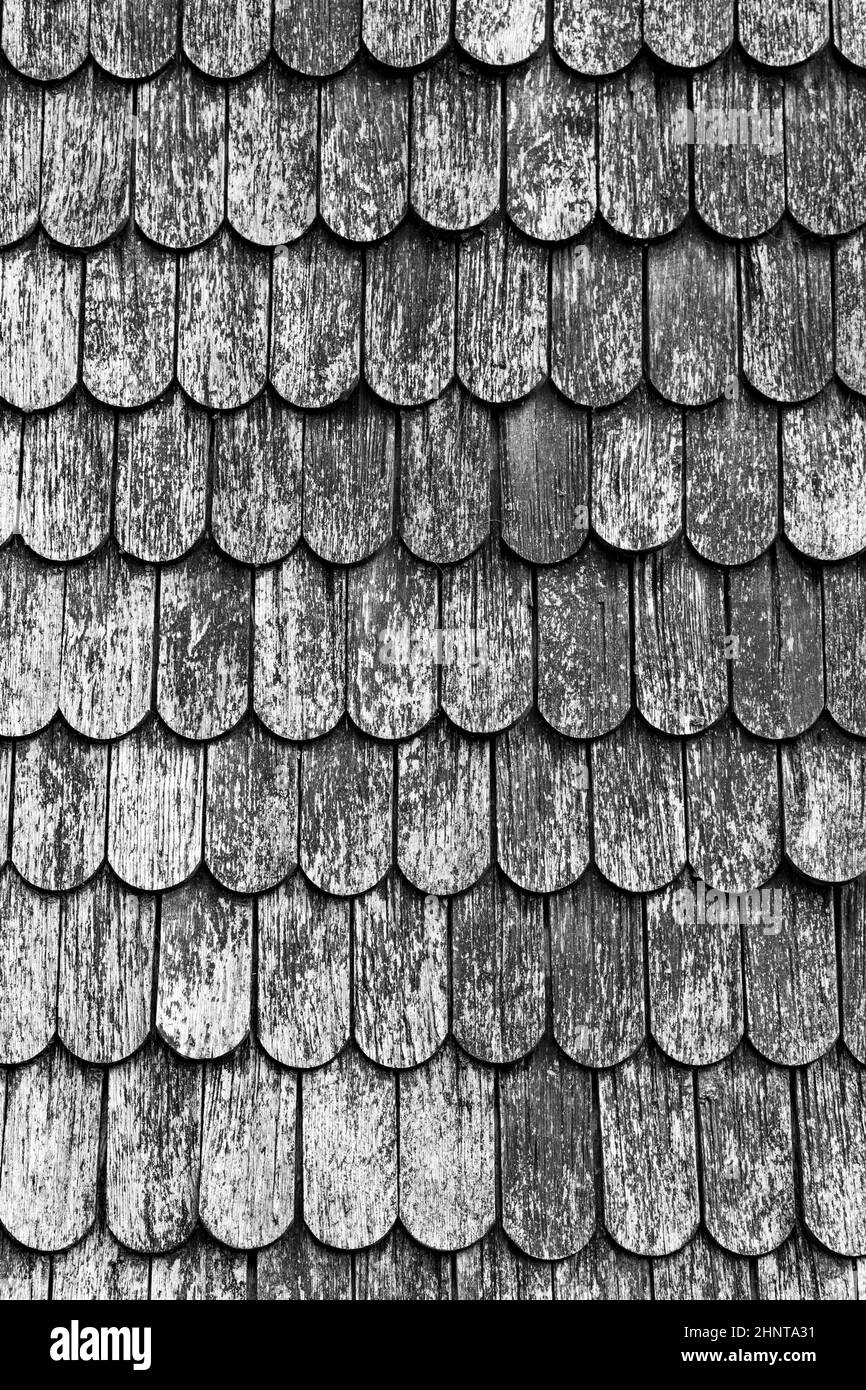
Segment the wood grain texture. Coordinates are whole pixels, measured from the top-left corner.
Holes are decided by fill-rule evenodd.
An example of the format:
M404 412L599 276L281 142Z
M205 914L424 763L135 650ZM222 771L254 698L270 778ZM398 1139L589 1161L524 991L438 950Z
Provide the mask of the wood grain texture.
M41 233L32 240L0 253L0 319L6 326L0 346L0 397L13 406L26 411L41 409L58 403L71 391L76 381L81 282L81 262L55 249Z
M295 869L297 858L299 756L297 749L273 739L255 721L245 721L229 737L208 748L208 773L205 818L205 859L216 880L233 892L252 893L271 888Z
M67 571L60 662L59 707L74 730L89 738L104 739L124 735L143 720L150 708L154 656L153 637L156 608L156 576L152 567L128 561L111 545L86 562Z
M470 396L460 385L454 385L434 402L421 409L401 413L400 497L399 531L411 551L420 558L443 564L464 558L488 536L490 513L490 481L496 458L496 442L490 410Z
M738 717L749 731L765 738L779 738L798 734L811 725L823 706L822 633L819 581L815 571L801 562L780 539L771 550L746 568L733 571L730 580L730 632L737 641L733 658L733 705Z
M19 1302L45 1301L48 1297L49 1283L52 1271L50 1257L27 1250L13 1242L5 1233L0 1232L0 1296L5 1304Z
M599 209L612 229L629 237L643 239L667 234L682 222L688 210L688 147L676 140L677 113L688 104L684 77L657 78L644 55L627 73L599 84Z
M229 1059L208 1067L204 1085L200 1211L202 1223L217 1239L236 1249L256 1249L283 1235L293 1218L295 1195L295 1132L297 1093L297 1076L274 1065L252 1040L242 1045Z
M863 6L863 0L837 0L837 4L833 7L833 37L836 45L846 58L859 66L866 66L866 29L863 22L866 17Z
M349 1301L352 1296L352 1257L345 1253L331 1250L315 1241L303 1225L293 1227L285 1237L260 1252L257 1258L258 1298L264 1301Z
M700 737L686 744L686 799L689 834L689 861L698 876L716 889L728 893L746 893L769 879L779 866L782 849L777 759L772 745L755 739L727 716Z
M495 1212L494 1072L465 1059L453 1045L448 1042L432 1061L399 1077L399 1130L400 1136L399 1199L401 1221L412 1236L436 1250L453 1250L467 1246L484 1235L493 1223Z
M853 878L866 869L866 821L864 817L864 798L866 794L866 758L861 743L840 732L824 719L804 736L782 749L782 779L785 809L785 847L790 858L803 872L826 883Z
M445 639L442 669L442 707L455 724L468 732L491 732L504 728L529 709L532 699L532 604L530 568L511 556L493 539L471 557L443 574L442 614Z
M439 898L423 897L398 874L392 872L384 885L355 900L353 911L354 976L354 1038L365 1054L382 1067L405 1068L429 1059L443 1041L449 1028L449 957L447 904Z
M0 734L7 738L35 733L50 721L58 707L60 684L60 640L63 620L64 576L62 568L34 559L24 548L17 547L0 550Z
M394 1075L376 1069L351 1044L330 1065L302 1076L302 1094L304 1129L304 1217L313 1235L331 1247L349 1250L371 1245L385 1235L396 1219L398 1200L397 1151L397 1093Z
M251 612L250 573L224 558L207 545L161 574L159 605L159 641L156 698L158 711L168 727L182 736L199 740L214 738L236 725L247 707Z
M724 577L718 568L706 564L680 540L647 556L637 556L634 566L635 677L637 706L649 724L669 734L689 735L709 726L723 713L727 704L727 675L725 655Z
M89 391L106 405L126 407L141 406L157 398L168 386L173 373L176 268L174 255L150 245L130 226L125 236L88 257L84 301L84 342L82 380Z
M57 722L44 733L16 746L11 856L20 873L34 886L58 892L81 884L94 873L104 856L108 759L106 747L87 744L72 736Z
M750 1301L752 1296L749 1262L736 1258L709 1241L700 1230L695 1237L680 1251L653 1264L654 1299L658 1301L675 1300Z
M0 216L0 242L4 245L22 238L34 228L39 214L43 109L42 91L36 86L24 81L12 70L4 69L0 82L0 180L5 191Z
M608 1232L621 1245L633 1253L658 1256L675 1252L694 1234L699 1218L693 1080L691 1070L676 1068L644 1048L617 1069L599 1074L602 1149L604 1165L604 1219Z
M265 245L285 244L298 238L309 228L316 214L318 111L316 84L309 79L284 73L272 59L255 75L229 88L227 216L234 229L248 240Z
M629 891L650 891L671 881L683 865L686 855L683 784L678 743L647 729L632 715L614 732L591 746L591 755L596 865L610 882Z
M118 744L112 751L110 802L108 822L108 860L115 872L132 887L153 891L167 889L190 877L201 857L204 786L203 781L203 749L182 743L154 720Z
M494 869L470 890L452 901L452 1028L455 1039L463 1050L485 1062L504 1063L526 1055L538 1043L545 1025L544 901L515 888Z
M736 276L736 254L732 246L708 240L693 224L687 224L668 241L649 247L647 265L648 330L649 334L648 364L650 379L662 395L670 401L686 405L703 405L719 398L736 375L738 323Z
M130 214L129 176L131 164L133 103L131 90L102 75L94 66L88 66L72 79L45 92L40 218L46 233L65 245L86 249L114 234Z
M786 66L800 62L822 47L829 37L829 18L826 7L821 0L781 0L777 3L771 3L767 0L742 0L738 18L740 41L748 54L762 63L777 67Z
M103 1076L99 1069L80 1067L60 1046L54 1046L36 1060L13 1070L9 1077L6 1100L2 1166L0 1170L0 1217L7 1232L23 1245L41 1251L57 1250L78 1241L95 1219L97 1157Z
M227 13L219 0L185 0L182 33L183 47L188 57L207 74L221 78L236 77L249 71L264 59L270 46L271 14L270 0L242 0Z
M259 1040L273 1058L285 1066L316 1067L331 1060L341 1050L349 1035L350 1001L350 903L331 898L309 886L299 873L290 880L259 900L257 1026Z
M777 408L743 389L702 411L687 411L685 422L686 486L686 531L692 544L701 556L715 564L742 564L756 558L772 542L777 530L778 477Z
M866 564L862 557L844 564L827 568L822 575L824 600L826 707L831 716L847 732L863 736L866 732L866 654L863 649L866 632Z
M394 68L414 67L426 61L444 48L449 40L451 9L450 0L365 0L363 8L362 35L366 47L375 59Z
M319 208L325 223L340 236L358 242L373 241L393 231L405 213L408 196L409 80L380 73L362 61L341 75L323 84L321 99L321 157Z
M184 1058L207 1059L223 1056L239 1045L250 1029L253 911L250 901L218 894L208 880L200 879L162 897L158 985L156 1003L156 1027L163 1040Z
M227 409L246 404L265 385L268 306L268 265L265 253L242 245L225 229L214 241L180 260L178 300L178 381L192 399L208 407Z
M23 417L18 412L0 411L0 534L5 542L14 535L19 525L19 490Z
M136 221L143 232L161 245L173 248L187 248L203 242L217 230L224 216L225 146L225 93L218 85L196 77L188 67L169 69L141 87L138 102L136 150Z
M436 894L455 893L475 882L490 864L490 751L486 741L467 739L441 717L430 728L397 748L397 861L402 872L422 892Z
M300 536L303 423L301 415L263 394L241 412L217 415L214 420L214 461L211 530L216 544L234 558L248 564L264 565L288 555Z
M784 87L781 79L765 73L745 61L737 49L733 49L704 72L693 75L695 132L704 131L706 137L694 142L695 206L702 219L715 231L725 236L743 238L768 232L779 220L785 209L784 140L773 137L783 126ZM719 112L728 113L728 121L737 115L736 139L730 139L730 126L722 132L717 126ZM765 139L762 122L766 124L770 140Z
M866 81L862 74L842 67L829 49L785 79L785 119L788 178L788 202L791 214L801 225L818 234L837 234L854 230L866 220Z
M744 961L750 1039L760 1052L776 1063L795 1066L814 1060L832 1044L839 1032L836 947L832 891L828 888L809 888L796 878L781 875L770 883L775 910L782 923L777 935L750 919L744 926Z
M589 0L578 7L569 0L553 0L553 39L555 50L564 61L577 71L592 76L606 75L624 67L638 52L642 40L640 0Z
M364 352L365 378L372 389L385 400L403 406L419 405L440 395L453 378L455 302L457 252L454 247L408 225L397 230L388 241L368 251L366 262L365 348Z
M789 541L808 556L831 561L842 559L866 548L866 404L831 382L812 402L784 413L782 434L785 528Z
M356 54L360 42L362 0L274 0L274 47L286 64L304 74L315 76L329 75L346 66Z
M149 1294L150 1262L147 1257L124 1249L109 1230L103 1217L98 1217L95 1225L82 1241L52 1258L52 1298L56 1301L86 1300L107 1301L146 1300Z
M718 57L732 42L734 35L734 12L731 0L646 0L644 7L644 41L651 50L668 63L676 66L692 68L701 66Z
M7 864L0 873L0 1065L9 1066L28 1061L36 1056L48 1045L55 1032L57 971L60 930L60 903L58 899L39 894L25 884L11 866Z
M343 712L345 699L346 611L346 578L326 567L304 546L298 546L284 563L256 575L254 618L254 707L267 728L282 737L301 739L318 736L333 728Z
M133 1251L161 1253L179 1245L192 1231L197 1215L200 1158L203 1069L178 1060L170 1050L154 1040L126 1061L108 1071L108 1118L106 1196L108 1225L116 1238Z
M797 1113L802 1147L802 1173L804 1220L808 1230L833 1252L842 1255L858 1255L866 1242L866 1100L863 1070L841 1047L796 1073L795 1088Z
M790 1233L794 1223L795 1208L790 1087L786 1071L766 1063L745 1046L715 1066L699 1071L697 1081L699 1135L703 1167L704 1217L708 1233L726 1249L740 1255L760 1255L776 1249Z
M556 1300L580 1301L621 1300L627 1302L650 1299L652 1295L651 1275L649 1261L617 1248L601 1229L586 1247L576 1255L553 1267L554 1296Z
M83 62L87 51L89 7L86 0L61 0L56 5L41 0L6 0L3 18L3 48L12 65L26 76L44 81L65 77Z
M392 792L393 762L391 746L383 745L344 727L332 733L327 739L304 748L301 758L300 864L313 883L331 893L356 894L375 886L391 865L392 841Z
M798 1227L785 1244L756 1262L756 1273L758 1298L768 1301L796 1299L837 1301L852 1300L857 1297L857 1271L854 1263L835 1257L812 1242L802 1228Z
M411 201L414 209L430 226L447 231L461 231L482 224L499 206L501 147L501 83L449 53L414 78L412 93L411 155Z
M204 529L209 437L208 420L203 412L188 405L178 390L146 411L121 416L118 427L116 488L115 534L121 548L139 559L162 563L176 559L192 547Z
M542 1043L526 1061L501 1075L501 1147L504 1230L524 1252L541 1260L559 1259L574 1253L587 1243L595 1227L595 1195L593 1185L592 1122L592 1082L590 1074L565 1060L554 1045Z
M18 527L25 544L44 558L57 561L78 559L96 549L107 537L110 525L112 457L115 430L110 414L77 395L55 410L26 418L21 453L21 490L18 505ZM82 456L89 462L86 468L81 467Z
M291 404L318 409L345 397L357 383L360 370L362 292L362 271L360 254L336 241L324 229L316 228L307 236L282 249L275 258L272 291L272 316L269 378L278 392Z
M866 394L866 234L862 231L834 242L834 263L836 355L836 371L844 383L862 394Z
M535 1261L526 1256L508 1240L499 1227L494 1227L484 1238L455 1256L455 1277L457 1296L461 1301L553 1301L553 1265L545 1261Z
M804 239L786 222L772 235L743 245L740 250L740 281L743 369L750 383L773 400L795 402L817 393L828 381L832 371L832 304L830 250L827 244Z
M566 239L581 232L592 220L596 203L595 119L595 86L566 71L549 53L534 59L522 72L508 76L506 90L508 191L507 206L512 222L527 235L549 241Z
M191 1301L209 1300L230 1301L244 1300L248 1297L247 1286L247 1257L228 1250L202 1234L195 1232L181 1248L164 1256L154 1256L151 1262L150 1299L154 1301L174 1300Z
M528 393L545 378L547 370L547 252L523 239L501 219L492 221L461 243L458 264L457 347L457 374L465 386L480 398L498 404L516 400Z
M587 528L581 523L588 514L589 467L588 414L563 401L549 386L542 386L522 403L503 412L499 418L501 499L501 532L503 540L524 559L545 564L561 560L577 550L586 537Z
M555 248L551 253L550 340L550 370L552 382L574 402L598 408L623 399L640 381L642 372L643 272L641 249L612 237L599 221L581 242Z
M617 726L630 708L630 635L631 627L628 568L622 561L610 556L591 540L577 558L538 574L538 709L546 721L559 731L573 737L596 737Z
M737 921L711 921L711 909L707 907L707 922L683 920L687 915L678 902L679 892L696 893L696 883L687 871L674 880L673 884L646 898L649 1007L653 1039L671 1059L686 1065L701 1066L713 1063L728 1054L741 1038L744 1025L740 930Z
M842 1035L848 1049L859 1062L866 1063L866 882L861 878L841 889L839 920L839 956L841 991Z
M353 1296L356 1301L439 1301L452 1299L451 1256L428 1250L416 1243L397 1226L385 1239L367 1250L359 1251L354 1258L355 1282Z
M588 760L585 745L565 738L552 730L536 714L532 713L496 738L495 757L497 797L497 856L499 865L516 885L532 892L549 893L573 884L586 867L589 856Z
M502 66L518 63L529 57L538 47L544 38L545 22L544 0L474 0L456 0L455 35L458 43L473 57L483 63Z
M177 35L177 0L106 0L93 8L90 17L90 47L92 55L109 72L118 77L138 79L151 76L174 55Z
M395 417L363 389L332 411L311 417L305 423L303 526L304 536L314 551L323 558L343 565L364 559L385 543L392 531L393 479L395 464Z
M678 533L681 525L683 430L681 413L657 400L642 383L625 402L596 418L592 444L592 524L602 540L619 548L638 551L666 543Z
M155 898L126 891L108 871L76 892L64 897L60 905L60 952L57 991L58 1034L66 1047L82 1061L95 1064L118 1062L127 1057L143 1044L150 1030L156 909Z
M555 1040L568 1056L585 1066L611 1067L634 1052L645 1039L644 953L641 898L617 891L591 867L574 888L549 899L552 1015Z
M389 543L372 559L348 572L347 707L352 720L361 730L377 737L395 739L415 734L434 716L437 706L435 647L439 608L437 575L433 567L416 562L399 543Z

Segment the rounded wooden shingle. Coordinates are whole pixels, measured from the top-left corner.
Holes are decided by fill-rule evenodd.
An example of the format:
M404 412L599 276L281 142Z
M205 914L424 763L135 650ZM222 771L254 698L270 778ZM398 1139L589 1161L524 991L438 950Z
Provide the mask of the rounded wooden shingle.
M685 412L686 491L686 528L689 540L703 558L715 564L741 564L756 558L774 539L778 523L778 426L776 406L758 399L747 388L733 389L707 410Z
M273 41L276 52L288 66L306 75L323 76L333 73L346 66L356 54L360 43L362 0L275 0Z
M156 912L156 898L130 892L121 886L110 872L103 872L95 880L62 900L58 989L58 1033L65 1046L82 1061L99 1064L117 1062L132 1054L145 1040L150 1030Z
M833 9L833 35L836 46L849 61L861 67L866 67L866 10L862 0L836 0Z
M254 709L267 728L281 737L299 739L313 738L333 728L343 713L345 702L345 671L346 577L324 566L305 546L298 546L286 561L255 576Z
M688 210L688 152L686 143L678 138L680 123L677 115L687 106L687 89L684 77L656 75L645 56L626 72L599 85L599 208L611 229L633 239L655 238L671 231L682 222Z
M61 900L37 892L24 883L11 865L6 865L0 873L0 1065L10 1067L36 1057L49 1043L55 1033Z
M248 564L263 565L286 557L300 537L303 417L264 393L240 412L215 416L211 530L215 542L233 558Z
M778 868L781 858L780 800L776 755L771 743L755 739L728 715L698 738L687 743L685 751L690 864L698 875L713 888L728 893L748 892L766 881Z
M179 390L145 411L121 415L118 426L114 529L119 546L137 559L162 563L174 560L190 550L203 531L205 520L209 438L209 422L204 412L187 404Z
M464 1247L483 1236L495 1220L495 1170L494 1071L468 1060L448 1042L434 1059L399 1077L399 1200L401 1221L412 1236L434 1249L450 1251Z
M498 208L500 193L501 129L501 85L497 80L449 53L414 78L412 91L411 162L410 198L414 209L432 227L447 231L463 231L483 223Z
M5 325L0 345L0 397L13 406L26 411L41 409L59 403L76 383L82 270L81 260L57 250L40 232L35 238L0 253L0 320Z
M84 303L84 340L82 381L89 391L105 405L125 407L143 406L156 399L169 385L174 371L176 271L175 255L150 245L130 226L125 236L88 258Z
M92 404L82 394L78 393L54 410L26 418L20 455L20 497L17 501L17 528L27 546L45 559L60 561L79 559L93 551L108 537L110 524L114 426L111 414ZM87 459L87 467L82 467L82 459Z
M643 37L648 48L669 64L687 68L699 67L713 60L731 44L734 36L734 0L645 0L643 18Z
M15 1068L9 1077L6 1099L2 1168L0 1175L0 1218L7 1232L25 1246L49 1252L71 1245L83 1236L96 1216L97 1161L103 1076L101 1070L81 1066L57 1044L29 1064Z
M4 189L4 198L0 213L0 244L4 245L21 239L34 228L39 214L43 109L43 96L40 88L21 79L13 70L5 69L0 80L0 184Z
M227 12L220 0L185 0L183 11L182 42L187 56L208 75L220 78L236 77L247 72L261 62L268 52L271 34L271 0L238 0Z
M187 248L203 242L217 230L224 216L225 146L225 91L217 84L205 81L187 66L172 68L140 86L138 94L135 167L136 179L135 215L142 232L161 245L173 248Z
M825 883L840 882L866 871L866 744L837 730L825 716L814 728L781 749L785 822L785 847L790 858L801 871Z
M292 880L260 898L258 908L257 1034L262 1045L275 1060L286 1066L315 1067L329 1061L341 1050L349 1035L350 1001L350 904L311 888L299 873Z
M316 192L318 113L316 84L309 79L286 74L271 59L257 74L229 88L227 216L234 229L248 240L264 245L284 244L301 236L311 225L316 214Z
M397 817L397 859L400 869L413 884L427 894L455 893L475 882L490 863L490 751L486 740L467 739L441 716L432 726L397 749L398 784Z
M115 872L132 887L153 891L170 888L191 876L201 858L204 785L204 753L202 747L181 742L154 720L113 747L108 825L108 860Z
M385 400L398 405L413 406L438 397L452 380L454 371L454 330L457 251L451 244L408 226L367 252L364 367L367 384Z
M268 306L268 263L264 252L241 245L226 229L211 242L180 260L178 300L178 381L193 400L209 408L226 409L244 405L265 385Z
M383 545L392 532L393 482L396 446L394 414L362 390L331 411L309 417L304 426L303 533L310 547L322 558L340 565L361 561Z
M746 52L758 61L773 67L784 67L801 62L820 49L829 39L829 14L825 0L740 0L738 15L739 38Z
M586 746L556 733L533 713L496 738L495 761L497 797L497 854L499 866L520 887L533 892L550 893L573 884L584 870L589 858L589 778Z
M507 207L510 218L521 232L545 241L563 240L581 232L593 219L596 203L595 117L595 84L577 78L547 53L534 59L526 68L508 77L506 88L508 185Z
M366 49L381 63L400 68L416 66L428 60L447 45L450 36L451 0L364 0L363 10L362 35Z
M354 902L354 1036L361 1049L381 1067L405 1068L429 1059L445 1038L449 1024L448 912L446 900L422 895L397 874L392 872L385 883Z
M710 1235L726 1249L740 1255L760 1255L772 1250L788 1237L794 1224L795 1202L790 1082L784 1069L768 1064L744 1046L720 1063L697 1073L698 1123L703 1172L705 1222Z
M866 219L866 75L842 66L828 49L817 58L785 76L785 137L786 141L788 202L792 216L810 231L823 235L839 234L857 229Z
M785 531L789 541L808 556L829 561L841 560L866 548L866 402L830 383L817 397L803 406L784 412L782 426Z
M153 568L129 561L111 545L80 566L71 567L67 573L61 653L60 710L73 729L88 738L107 739L127 734L144 719L151 706L156 608L156 576Z
M640 249L610 236L602 223L596 224L582 243L573 243L552 251L550 368L552 381L570 400L595 407L610 405L626 397L640 381L642 372L643 268Z
M404 216L408 198L409 79L382 74L362 61L321 86L321 163L318 204L325 224L341 237L358 242L374 241L392 232Z
M392 792L393 764L391 747L363 736L348 728L339 728L323 740L304 747L301 758L300 864L308 878L319 887L334 894L358 894L378 883L392 863Z
M87 52L89 7L88 0L59 0L58 4L47 0L6 0L3 16L3 49L12 66L26 76L44 81L60 79L71 73L84 61Z
M129 215L133 110L132 91L104 75L90 64L72 79L45 92L40 216L45 232L66 246L87 249L115 233Z
M39 561L19 546L0 550L0 736L13 738L35 733L51 721L59 705L61 671L60 653L65 583L61 567Z
M23 877L35 886L59 892L81 884L93 874L104 858L105 842L108 748L87 743L70 734L60 723L55 723L45 733L16 745L11 852L12 861Z
M601 540L620 549L643 550L669 542L680 531L682 516L683 432L682 413L653 397L643 384L624 403L594 417L592 448L592 523Z
M524 401L500 414L501 531L503 540L525 560L544 564L563 559L577 550L587 535L589 470L588 413L563 400L550 386L543 386Z
M200 1060L224 1056L243 1040L250 1028L253 911L251 901L219 894L208 880L200 879L163 896L160 929L159 974L156 1004L156 1029L167 1044L185 1058Z
M544 380L547 370L547 251L525 240L502 219L491 222L461 243L458 262L457 373L464 386L480 399L499 404L519 399Z
M742 357L744 374L757 390L774 400L794 403L815 394L830 380L833 364L832 299L830 245L806 239L785 222L774 233L740 247L740 286L742 325Z
M830 1250L841 1255L860 1256L866 1247L866 1070L839 1047L796 1074L796 1102L802 1150L802 1173L804 1216L806 1227Z
M90 17L90 49L93 56L102 67L115 76L133 79L149 77L165 64L175 53L178 26L177 19L178 0L127 0L106 0L93 8Z
M213 1064L206 1071L203 1102L200 1214L203 1225L220 1241L237 1249L257 1249L282 1235L293 1219L295 1195L295 1134L297 1079L295 1073L278 1067L250 1040L225 1061Z
M275 251L272 285L272 316L269 373L271 382L284 399L301 407L318 408L332 404L349 394L358 381L360 369L362 300L362 267L360 253L336 241L325 229L315 228L299 240Z
M844 564L825 568L823 575L823 587L825 623L824 650L827 710L836 722L848 733L866 736L866 557L861 556Z
M456 0L455 29L456 40L467 53L481 63L499 66L505 66L522 62L536 50L543 40L545 29L545 0Z
M836 371L841 381L862 395L866 394L866 231L860 231L834 242L834 268L836 340Z
M596 866L613 885L632 891L650 891L671 881L680 870L686 858L683 780L679 743L648 728L631 714L617 730L591 745L592 785Z
M694 153L696 210L708 225L723 236L742 238L765 233L780 220L785 208L783 113L784 89L781 79L753 67L735 48L705 71L694 74Z
M311 1233L328 1246L349 1250L371 1245L384 1236L396 1220L398 1199L397 1151L397 1094L394 1074L372 1066L356 1048L350 1045L331 1064L302 1077L304 1216Z
M666 241L649 247L647 265L648 366L650 378L659 392L669 401L690 406L702 405L719 398L736 379L738 360L738 322L735 249L728 244L710 241L694 224L688 224Z
M256 893L269 889L295 868L297 852L298 806L298 749L273 738L253 720L243 722L230 736L209 746L205 825L205 860L216 880L233 892Z
M401 414L400 502L399 531L410 550L420 558L441 564L463 559L488 537L490 516L490 485L496 459L496 440L491 412L456 383L433 404Z
M641 0L587 0L578 6L573 0L553 0L553 41L556 52L572 68L581 73L594 76L608 75L626 66L642 46Z

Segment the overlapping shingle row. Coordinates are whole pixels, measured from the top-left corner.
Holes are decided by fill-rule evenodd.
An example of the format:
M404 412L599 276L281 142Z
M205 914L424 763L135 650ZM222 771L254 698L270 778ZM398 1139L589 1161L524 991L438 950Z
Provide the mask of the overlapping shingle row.
M855 1298L866 1255L866 707L864 694L866 434L866 11L859 1L674 0L294 0L146 0L4 0L0 25L0 961L0 1293L13 1297Z

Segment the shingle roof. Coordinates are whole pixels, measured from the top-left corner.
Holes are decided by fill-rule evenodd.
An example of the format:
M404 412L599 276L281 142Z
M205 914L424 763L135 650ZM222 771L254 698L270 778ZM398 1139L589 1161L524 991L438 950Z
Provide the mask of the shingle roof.
M866 1242L866 6L795 0L610 0L166 0L2 0L0 83L0 841L0 1294L28 1298L856 1298ZM734 919L689 920L682 901L761 891Z

